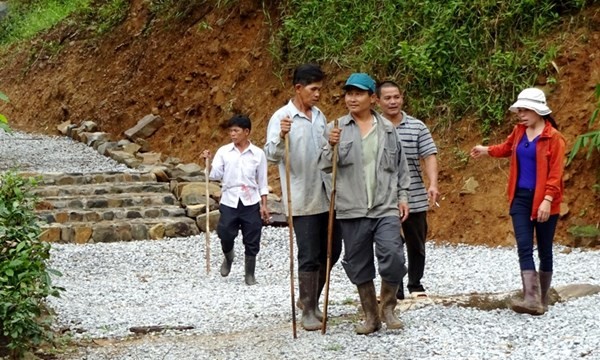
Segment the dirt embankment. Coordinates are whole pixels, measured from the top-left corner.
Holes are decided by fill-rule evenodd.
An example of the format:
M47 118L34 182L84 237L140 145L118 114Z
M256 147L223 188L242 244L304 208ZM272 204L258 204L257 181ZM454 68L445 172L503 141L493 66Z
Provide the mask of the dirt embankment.
M269 51L269 40L277 19L277 9L264 9L249 0L228 11L206 8L192 14L186 21L177 23L151 18L143 1L133 1L126 21L109 34L99 38L70 26L62 26L25 46L11 51L0 60L0 88L11 97L11 103L0 107L17 129L54 134L56 125L66 119L75 123L89 119L97 122L102 130L121 138L123 132L148 113L160 114L167 122L151 139L152 149L167 155L176 156L187 162L197 161L202 148L215 149L228 140L222 125L232 113L248 113L253 121L253 141L260 145L264 144L267 123L271 114L291 96L288 71L279 71ZM430 125L439 148L441 206L432 211L430 217L430 238L442 241L511 246L513 240L505 193L508 165L507 160L486 159L475 162L467 158L470 148L481 141L477 121L465 119L445 126L436 125L436 119L423 119ZM593 88L600 80L600 16L597 8L576 21L577 27L560 30L565 39L556 61L558 82L549 96L549 101L570 147L578 134L585 132L594 107ZM566 171L565 215L559 225L557 241L567 243L567 230L571 225L594 224L600 219L600 191L592 189L600 182L600 156L596 154L587 162L580 156ZM328 75L320 106L331 119L345 113L340 86L351 71L325 65ZM513 127L508 124L493 131L489 142L501 141ZM480 183L473 194L461 194L461 190L470 177ZM271 186L280 187L274 166L271 170ZM61 46L48 46L52 40Z

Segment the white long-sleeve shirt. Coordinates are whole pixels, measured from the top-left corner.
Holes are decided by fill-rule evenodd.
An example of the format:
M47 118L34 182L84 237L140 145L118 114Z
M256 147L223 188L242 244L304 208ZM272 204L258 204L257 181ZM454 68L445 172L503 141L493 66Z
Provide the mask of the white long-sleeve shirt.
M264 151L251 143L242 153L237 149L232 142L219 148L214 157L212 164L212 168L209 177L212 180L221 180L222 184L222 194L220 203L228 207L237 208L240 199L245 206L253 205L261 201L261 195L268 195L267 168L267 161Z
M327 212L329 208L328 192L330 185L330 175L318 170L318 159L321 147L327 142L325 135L327 123L325 116L317 107L312 106L312 121L303 113L296 108L291 100L286 105L275 112L269 122L267 132L267 141L264 148L268 160L278 164L283 198L283 203L287 214L287 201L285 159L285 140L280 138L281 119L289 116L292 120L291 130L288 134L289 139L290 167L290 181L292 197L292 216L298 216L313 215Z

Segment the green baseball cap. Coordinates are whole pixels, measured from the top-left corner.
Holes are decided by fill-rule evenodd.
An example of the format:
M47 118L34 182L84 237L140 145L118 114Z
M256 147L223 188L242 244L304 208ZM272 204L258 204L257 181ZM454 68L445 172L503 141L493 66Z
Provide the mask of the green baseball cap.
M364 73L353 73L347 80L343 88L345 91L350 87L354 87L363 90L369 91L374 94L376 87L376 83L368 74Z

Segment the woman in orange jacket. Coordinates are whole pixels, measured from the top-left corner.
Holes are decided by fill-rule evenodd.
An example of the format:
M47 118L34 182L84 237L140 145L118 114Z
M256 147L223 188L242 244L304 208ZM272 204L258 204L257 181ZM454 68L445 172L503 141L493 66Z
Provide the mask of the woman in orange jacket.
M513 301L512 308L515 312L541 316L547 309L548 301L548 292L551 283L553 268L552 245L563 196L563 178L565 147L565 141L552 117L543 92L536 88L527 88L520 93L517 100L509 109L518 115L519 122L504 142L498 145L488 146L477 145L470 151L473 159L485 155L511 158L508 185L508 193L511 215L517 244L523 288L523 300ZM533 247L534 229L537 243L539 262L539 273L537 273L533 257Z

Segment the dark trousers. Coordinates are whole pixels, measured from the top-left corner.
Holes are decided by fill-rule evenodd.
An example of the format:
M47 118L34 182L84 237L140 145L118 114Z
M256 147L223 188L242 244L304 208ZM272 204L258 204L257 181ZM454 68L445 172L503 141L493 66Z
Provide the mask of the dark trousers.
M408 217L402 224L406 246L406 255L408 263L408 282L407 287L410 292L423 292L425 290L421 283L424 272L426 255L425 244L428 226L426 217L427 212L422 212L410 213Z
M536 270L533 255L534 229L538 250L538 255L540 262L540 271L549 272L553 272L553 256L552 245L558 219L558 214L550 216L546 222L540 223L535 220L531 220L532 207L534 194L533 191L518 189L512 202L510 210L517 244L520 267L521 271L526 270Z
M322 266L325 267L327 262L328 212L319 214L303 216L293 216L293 220L294 232L296 237L298 264L298 272L311 272L318 271ZM337 262L340 256L342 246L341 235L341 231L338 220L334 220L332 247L331 266Z
M259 203L249 206L245 206L240 200L237 208L232 208L221 204L219 208L220 214L220 218L217 227L217 233L221 241L221 246L224 253L230 252L234 246L234 241L237 236L240 229L243 237L243 243L245 247L245 255L252 256L256 256L260 249L260 242L262 226L262 220L260 214L260 207Z
M342 264L350 281L357 286L375 279L374 251L377 258L379 274L383 280L392 285L398 285L405 274L405 262L404 253L400 231L401 229L400 221L398 216L392 216L381 218L340 219L345 252Z

